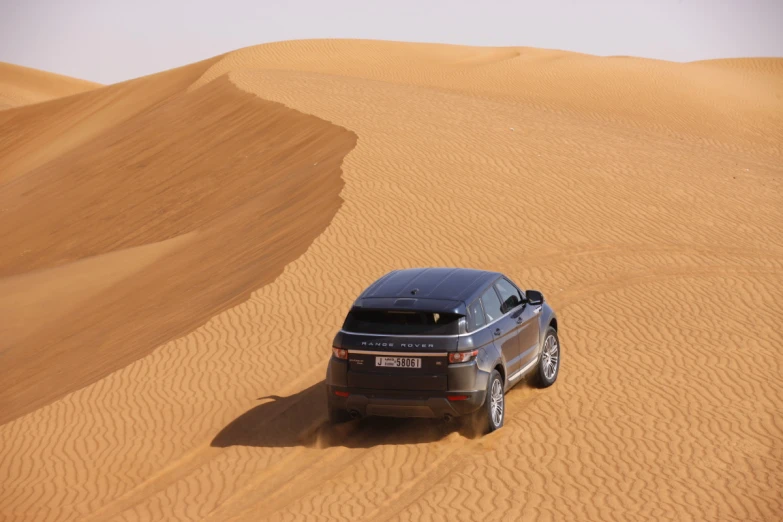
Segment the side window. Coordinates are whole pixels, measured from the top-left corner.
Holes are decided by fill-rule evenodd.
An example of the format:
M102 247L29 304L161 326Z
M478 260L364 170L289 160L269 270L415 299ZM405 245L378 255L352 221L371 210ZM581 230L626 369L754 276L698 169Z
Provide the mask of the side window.
M480 300L476 299L468 308L468 331L472 332L485 325L486 323L482 306Z
M505 278L500 278L495 284L495 285L502 300L502 312L506 313L522 303L523 299L519 291Z
M501 311L501 303L495 291L494 287L490 287L482 294L481 298L486 316L487 322L491 322L503 315Z

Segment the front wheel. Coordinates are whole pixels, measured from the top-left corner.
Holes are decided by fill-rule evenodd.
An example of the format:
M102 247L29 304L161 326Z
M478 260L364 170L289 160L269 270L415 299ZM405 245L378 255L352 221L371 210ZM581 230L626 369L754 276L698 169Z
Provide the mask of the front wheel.
M547 330L544 338L543 345L539 358L539 362L536 374L537 385L542 388L551 386L556 380L559 373L561 353L557 332L551 325Z

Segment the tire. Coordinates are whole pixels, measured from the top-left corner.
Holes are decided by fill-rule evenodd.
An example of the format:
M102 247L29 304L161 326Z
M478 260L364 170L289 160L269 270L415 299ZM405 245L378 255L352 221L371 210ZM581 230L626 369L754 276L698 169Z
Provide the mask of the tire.
M329 424L339 424L347 422L351 420L350 413L346 410L334 407L329 404L328 409Z
M499 372L496 369L492 371L488 380L487 393L484 404L476 413L478 428L481 434L486 434L500 429L503 425L505 417L505 401L504 384ZM495 408L499 400L499 411ZM493 401L493 394L495 398Z
M553 327L549 326L544 337L543 345L539 357L539 363L536 371L535 378L536 385L540 388L545 388L551 386L558 378L561 361L561 348L557 332Z

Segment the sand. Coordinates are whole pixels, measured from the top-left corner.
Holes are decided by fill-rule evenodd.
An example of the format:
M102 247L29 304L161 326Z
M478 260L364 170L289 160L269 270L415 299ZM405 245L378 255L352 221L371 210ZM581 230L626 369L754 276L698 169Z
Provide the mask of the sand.
M783 429L780 425L783 298L783 59L721 60L681 64L625 57L607 58L545 50L326 40L286 42L247 48L182 68L52 101L0 112L0 310L4 317L0 348L0 518L11 520L665 520L770 521L783 514ZM327 428L322 384L332 338L357 292L392 267L467 266L503 271L526 287L540 289L558 313L564 362L556 385L543 391L520 384L508 394L506 426L483 438L435 421L375 419Z
M8 63L0 62L0 110L32 104L67 96L98 88L100 84L88 81Z

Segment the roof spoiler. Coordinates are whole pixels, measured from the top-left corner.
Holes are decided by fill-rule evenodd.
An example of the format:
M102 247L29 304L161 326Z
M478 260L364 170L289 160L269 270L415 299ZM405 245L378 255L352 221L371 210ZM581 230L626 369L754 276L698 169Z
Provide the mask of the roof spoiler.
M407 311L428 312L446 314L466 315L467 311L464 303L460 301L448 300L415 298L399 297L392 297L390 298L360 298L354 303L353 307L359 309L377 309L393 311Z

